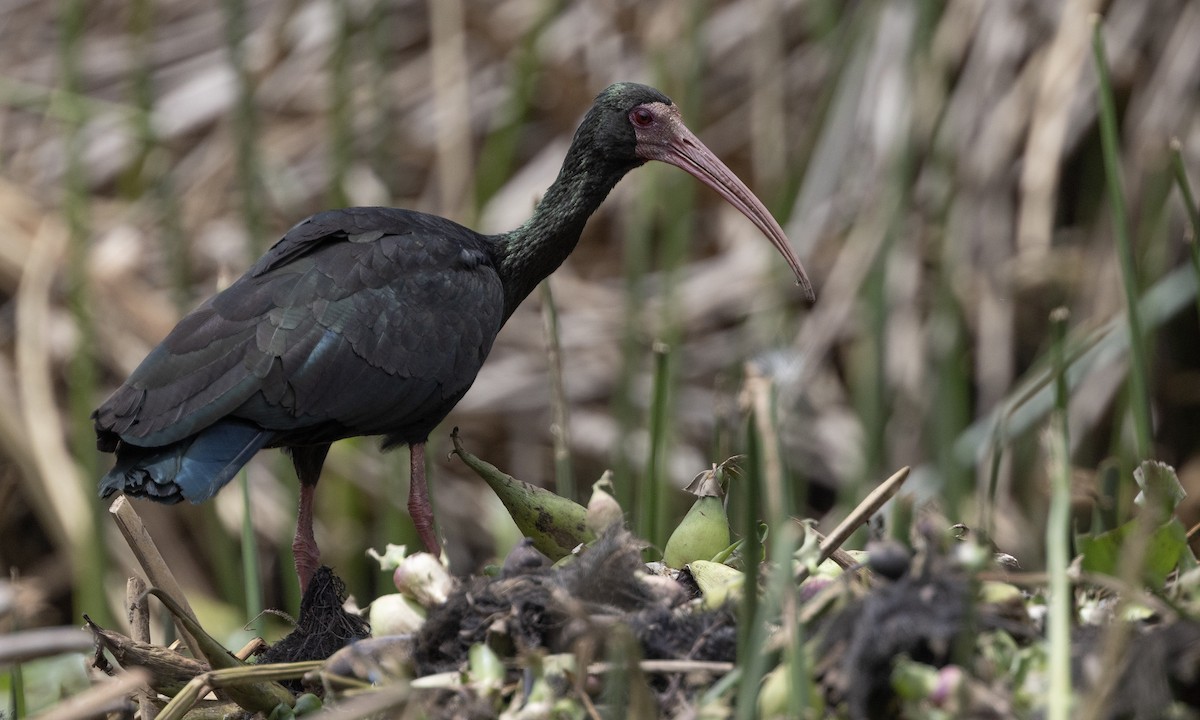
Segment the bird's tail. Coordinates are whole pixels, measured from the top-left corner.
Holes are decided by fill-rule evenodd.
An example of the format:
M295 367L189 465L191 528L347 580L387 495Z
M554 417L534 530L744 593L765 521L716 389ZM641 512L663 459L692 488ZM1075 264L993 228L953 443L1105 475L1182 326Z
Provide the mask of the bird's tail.
M141 447L122 441L118 447L116 465L100 482L100 496L107 497L118 490L135 497L143 497L164 503L176 503L185 499L195 504L208 499L229 482L254 454L268 443L271 433L255 425L240 421L226 420L217 423L195 435L175 443L159 447Z

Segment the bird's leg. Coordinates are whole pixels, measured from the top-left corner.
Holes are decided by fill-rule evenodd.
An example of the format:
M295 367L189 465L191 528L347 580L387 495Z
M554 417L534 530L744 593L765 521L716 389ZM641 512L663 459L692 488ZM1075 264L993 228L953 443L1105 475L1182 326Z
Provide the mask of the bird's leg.
M296 531L292 547L302 597L319 566L320 554L313 528L313 509L316 487L330 444L311 446L299 446L290 448L291 455L300 483L300 495Z
M292 546L296 569L302 597L305 592L319 565L320 553L315 538L313 527L313 504L315 493L315 485L302 482L300 488L300 496L296 530Z
M441 550L434 526L434 519L429 497L425 471L424 442L410 444L410 490L408 504L410 515L417 532L428 552L436 556L440 556Z

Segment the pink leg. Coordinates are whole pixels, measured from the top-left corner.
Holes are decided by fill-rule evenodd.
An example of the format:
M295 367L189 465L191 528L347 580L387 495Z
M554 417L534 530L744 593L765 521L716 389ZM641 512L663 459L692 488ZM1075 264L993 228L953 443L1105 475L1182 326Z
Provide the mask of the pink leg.
M295 561L296 572L299 578L301 594L305 592L312 578L319 566L320 552L314 536L313 523L313 506L316 484L301 483L298 516L295 537L292 545Z
M410 447L410 491L408 505L413 524L428 552L440 557L441 551L434 526L434 519L429 497L425 471L424 443L412 443Z
M293 544L293 553L302 596L319 566L320 553L313 533L313 509L315 489L319 479L324 460L329 449L329 443L320 445L300 446L288 448L300 482L300 496L296 532Z

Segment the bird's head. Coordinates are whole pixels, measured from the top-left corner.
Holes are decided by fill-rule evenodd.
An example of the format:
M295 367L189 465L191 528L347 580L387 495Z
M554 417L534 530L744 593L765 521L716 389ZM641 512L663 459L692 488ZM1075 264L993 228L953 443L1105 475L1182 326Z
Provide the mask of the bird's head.
M665 162L683 169L716 191L756 225L786 259L810 303L815 297L811 284L782 229L763 204L732 171L709 150L684 124L677 107L667 96L655 89L641 84L624 82L611 85L599 94L579 132L594 132L592 147L605 147L608 161L618 163L627 171L650 160Z

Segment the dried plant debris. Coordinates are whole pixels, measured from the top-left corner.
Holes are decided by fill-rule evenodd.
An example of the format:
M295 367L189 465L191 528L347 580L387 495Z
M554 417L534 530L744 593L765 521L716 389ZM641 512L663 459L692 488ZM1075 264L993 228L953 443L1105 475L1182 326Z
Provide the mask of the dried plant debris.
M646 659L676 659L715 662L734 662L736 655L737 633L736 617L731 607L726 606L715 610L692 613L679 613L664 607L656 607L643 610L630 619L630 627L635 637L640 640L643 654Z
M850 718L896 717L898 712L894 671L898 659L903 658L938 668L953 662L969 664L974 650L974 638L982 631L1001 629L1028 641L1036 633L1028 621L1023 625L977 600L975 579L953 556L933 549L907 566L908 571L894 580L881 579L868 594L849 603L826 621L822 630L817 675L831 704L845 702Z
M504 559L500 573L502 578L509 578L537 572L546 569L551 565L548 558L537 550L532 539L523 537L513 548Z
M417 637L414 660L418 675L458 669L465 663L470 646L485 642L505 655L539 652L570 652L579 640L589 639L601 648L608 629L619 623L632 629L647 657L686 657L731 660L733 644L727 632L706 630L710 625L733 627L727 612L696 614L672 610L677 594L659 592L653 584L647 583L641 543L624 530L609 530L602 538L561 567L548 568L532 564L513 564L528 571L496 578L477 578L463 585L443 606L434 609Z
M331 655L321 670L304 677L306 685L313 687L319 686L323 680L333 677L355 679L374 684L385 684L410 678L413 674L412 653L415 640L412 634L368 638L352 642Z
M1122 667L1118 681L1108 690L1103 717L1115 720L1122 718L1146 720L1171 716L1172 705L1177 702L1200 712L1200 623L1193 620L1181 620L1160 625L1133 629L1121 659ZM1080 628L1073 640L1073 673L1077 684L1087 693L1097 693L1096 683L1101 677L1106 631L1094 625Z
M369 637L371 629L364 618L345 610L346 593L344 583L326 566L322 566L315 573L302 599L299 618L293 631L265 651L259 658L259 664L292 662L326 659L350 643ZM300 681L289 681L284 684L294 690L300 690Z
M709 604L704 584L692 585L690 574L643 561L644 543L619 526L610 526L599 539L552 566L527 543L518 544L498 575L451 582L444 603L428 597L428 617L415 633L364 639L366 623L343 609L343 587L328 568L320 569L305 597L297 630L260 659L260 664L330 656L327 664L303 678L306 689L321 688L331 709L372 692L432 718L547 717L580 717L591 708L596 716L694 717L729 710L741 700L733 685L716 701L705 695L737 662L738 616L735 603ZM866 562L878 570L869 582L854 581L830 559L812 578L793 588L807 649L810 707L823 709L813 717L864 719L932 717L1006 718L1031 716L1045 706L1046 651L1043 636L1044 590L1021 591L991 551L966 535L944 533L944 524L925 521L917 527L916 551L895 543L873 543ZM1074 684L1079 698L1098 697L1103 687L1110 693L1097 718L1185 717L1200 706L1200 623L1182 618L1164 602L1148 621L1115 626L1112 613L1090 613L1107 626L1079 628L1072 639ZM153 690L169 695L208 667L88 624L98 644L124 665L148 668ZM769 618L770 635L760 650L771 664L756 700L761 717L791 717L792 667L782 651L789 639L785 614ZM1118 669L1106 680L1113 626L1127 631ZM1172 596L1184 607L1198 576L1184 573L1173 580ZM418 566L428 566L430 558L417 558L404 584L412 592Z
M93 633L95 641L94 668L111 675L116 673L108 659L108 653L124 669L139 667L149 671L149 685L155 692L167 696L173 696L198 675L211 669L208 664L191 658L164 647L136 641L120 633L100 627L85 614L86 627Z

